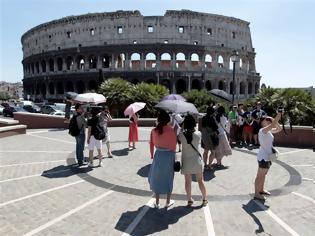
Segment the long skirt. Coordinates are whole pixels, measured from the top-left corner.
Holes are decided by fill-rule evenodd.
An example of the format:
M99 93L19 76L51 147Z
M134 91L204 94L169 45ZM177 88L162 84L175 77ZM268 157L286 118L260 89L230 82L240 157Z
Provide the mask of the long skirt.
M155 152L152 164L150 169L148 178L150 186L150 188L154 193L159 194L164 194L171 193L173 189L174 169L175 156L175 152L171 151L167 149L162 149L158 148Z
M222 158L224 156L232 155L232 150L229 144L226 134L225 133L223 134L219 134L219 144L216 149L216 156L220 158Z
M134 123L130 123L129 126L129 134L128 141L131 142L138 142L138 127L137 123L133 122Z

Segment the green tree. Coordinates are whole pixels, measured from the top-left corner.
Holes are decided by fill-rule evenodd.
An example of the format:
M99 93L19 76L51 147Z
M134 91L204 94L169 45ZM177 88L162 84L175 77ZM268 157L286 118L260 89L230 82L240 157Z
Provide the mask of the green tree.
M0 100L6 100L10 99L10 95L8 93L4 92L0 92Z
M208 92L207 90L203 89L199 91L194 89L190 91L183 93L183 96L188 100L186 101L192 103L195 105L199 112L206 112L207 107L212 103L215 103L216 101Z
M127 81L124 80L120 78L112 78L107 80L102 83L99 89L99 92L104 95L107 99L107 104L110 108L112 112L115 117L122 117L123 115L123 110L129 103L133 101L133 97L135 93L135 86Z
M156 115L156 111L157 111L154 107L161 99L162 97L167 95L168 93L169 95L168 89L164 86L157 84L140 83L135 86L135 92L133 95L133 101L138 102L145 102L147 107L140 112L141 116L148 117L153 117Z

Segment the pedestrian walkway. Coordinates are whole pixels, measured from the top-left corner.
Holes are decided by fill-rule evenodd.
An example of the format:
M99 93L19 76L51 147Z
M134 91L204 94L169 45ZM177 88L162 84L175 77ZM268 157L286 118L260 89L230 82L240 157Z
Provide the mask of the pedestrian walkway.
M206 187L209 195L209 206L201 207L200 194L196 181L193 182L194 206L187 209L183 175L175 173L173 198L176 203L169 208L153 209L153 195L149 188L147 177L151 162L148 141L151 128L139 128L139 142L135 150L128 151L127 127L110 128L114 159L105 158L103 167L91 169L85 166L79 169L75 164L75 140L65 130L28 130L27 134L0 139L0 187L1 191L0 206L0 235L202 235L313 235L315 231L315 153L311 150L287 148L279 148L281 154L278 161L272 165L266 181L266 187L273 195L264 203L252 200L254 181L257 169L255 150L234 148L232 156L226 158L222 161L226 168L214 171L207 171L204 175ZM165 198L160 203L164 204Z

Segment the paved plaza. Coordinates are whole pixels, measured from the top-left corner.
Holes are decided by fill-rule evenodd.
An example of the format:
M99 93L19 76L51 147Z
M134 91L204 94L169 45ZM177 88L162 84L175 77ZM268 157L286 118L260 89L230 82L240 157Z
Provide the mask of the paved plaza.
M184 185L184 177L179 173L175 173L173 197L175 204L169 208L153 209L153 195L149 188L147 177L151 162L148 141L151 128L145 127L139 128L140 140L135 150L128 151L127 143L128 127L110 128L114 159L105 158L102 167L92 169L87 167L77 168L75 162L75 140L64 130L28 130L27 134L9 137L0 139L0 186L1 190L0 209L0 235L220 235L306 235L313 236L315 231L315 153L311 150L287 148L279 148L281 154L278 161L273 164L267 177L266 187L272 194L264 204L252 199L255 175L257 170L256 155L257 149L253 150L234 148L232 156L224 158L223 162L226 168L214 171L204 172L205 181L209 197L209 206L201 207L200 194L197 183L193 181L194 206L187 209ZM161 200L164 206L165 199Z

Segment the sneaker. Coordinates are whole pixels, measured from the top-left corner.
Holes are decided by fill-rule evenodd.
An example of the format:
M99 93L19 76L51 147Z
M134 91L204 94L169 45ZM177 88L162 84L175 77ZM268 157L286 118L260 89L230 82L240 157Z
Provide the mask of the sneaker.
M94 167L93 162L89 162L88 167Z
M173 205L175 202L174 200L170 200L170 202L168 203L166 203L165 207L167 208Z

